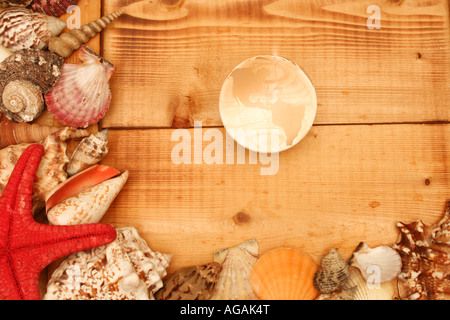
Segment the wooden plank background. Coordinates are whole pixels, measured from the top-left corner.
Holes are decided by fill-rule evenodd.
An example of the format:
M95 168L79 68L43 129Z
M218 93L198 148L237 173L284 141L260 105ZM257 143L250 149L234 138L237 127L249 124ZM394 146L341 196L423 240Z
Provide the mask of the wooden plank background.
M125 7L127 13L102 35L104 56L118 65L118 71L112 82L113 91L123 93L116 96L111 110L103 122L104 127L153 127L192 126L194 120L203 121L204 126L221 126L218 104L218 98L223 81L235 66L247 58L261 54L275 54L289 58L301 66L311 79L317 89L319 106L316 124L359 123L386 123L448 121L450 117L448 102L450 97L449 78L449 31L448 2L444 0L375 0L351 1L341 0L300 1L296 0L187 0L179 7L166 8L165 4L180 1L165 1L105 0L103 11L109 13ZM367 29L367 8L371 5L379 5L381 9L381 30Z
M126 7L126 13L101 34L89 42L89 46L118 67L111 81L113 101L110 113L93 129L110 128L110 153L102 163L130 172L130 178L102 221L118 227L135 226L153 250L174 254L169 273L182 267L211 261L214 250L234 245L251 238L258 239L262 253L277 246L292 246L303 250L317 260L332 247L338 247L344 257L348 257L361 240L373 246L395 242L397 235L395 222L420 219L429 224L441 218L446 200L450 198L450 47L449 4L444 0L213 0L109 0L97 1L79 0L83 23ZM235 66L245 59L260 54L276 54L291 59L302 67L317 88L319 107L316 122L311 132L299 145L279 155L279 172L272 176L261 176L261 164L250 164L248 152L245 164L223 165L175 165L170 156L176 143L170 138L176 127L186 127L192 135L194 121L201 121L205 127L217 128L225 136L218 110L218 98L222 82ZM366 24L369 4L381 7L381 30L369 30ZM47 111L37 123L60 126ZM76 56L66 62L77 62Z

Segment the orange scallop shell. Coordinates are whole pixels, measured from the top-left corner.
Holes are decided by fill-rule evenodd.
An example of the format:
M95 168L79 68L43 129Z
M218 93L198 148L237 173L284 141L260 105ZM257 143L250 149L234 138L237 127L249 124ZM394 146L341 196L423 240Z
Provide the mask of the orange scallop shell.
M290 248L277 248L264 254L253 267L252 273L250 277L250 284L256 296L262 300L313 300L318 296L318 292L313 283L313 279L318 267L315 261L308 255L298 250Z

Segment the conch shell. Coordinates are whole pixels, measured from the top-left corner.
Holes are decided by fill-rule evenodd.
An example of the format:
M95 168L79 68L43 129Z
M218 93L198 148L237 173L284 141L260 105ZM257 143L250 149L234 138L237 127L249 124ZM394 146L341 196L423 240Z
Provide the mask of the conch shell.
M154 300L154 294L164 285L162 280L166 275L172 255L153 252L143 238L142 239L134 227L117 228L117 239L108 245L72 254L53 272L48 283L44 300Z
M14 52L24 49L29 49L29 48L42 50L47 48L48 43L51 38L60 35L66 26L65 22L57 18L34 12L26 8L12 7L0 12L0 44Z
M118 176L86 189L75 195L68 198L57 204L47 212L47 217L49 222L54 225L72 225L98 223L103 217L125 184L129 176L129 172L127 171ZM87 179L91 179L89 171ZM65 183L70 182L69 178ZM79 175L83 176L83 172ZM61 186L58 186L60 191Z
M0 94L1 100L0 107L0 111L6 115L8 119L18 122L30 122L34 120L41 114L44 109L44 103L43 94L47 94L60 78L63 63L63 59L49 52L35 49L27 49L18 51L4 60L0 65Z
M69 32L61 34L59 37L52 37L49 41L48 47L50 51L62 57L67 58L71 56L75 50L78 50L84 44L94 37L109 25L113 21L123 14L124 10L120 10L107 16L105 16L80 27L80 28L73 29Z
M19 123L5 119L0 121L0 149L4 148L10 145L14 145L24 143L35 143L40 142L50 135L62 129L59 127L42 126L37 124Z
M84 45L79 51L78 51L80 59L84 62L81 64L65 64L63 68L62 75L58 82L51 91L45 95L45 100L48 110L54 115L55 119L67 126L87 128L90 125L95 124L105 116L110 107L111 101L111 94L109 80L117 68Z
M213 262L204 265L189 267L178 270L165 279L163 288L158 291L155 296L156 300L209 300L213 294L215 286L217 282L219 273L221 269L220 263Z
M40 143L44 146L45 152L36 175L36 180L34 184L33 201L33 212L36 213L45 206L46 195L56 187L67 179L67 175L65 171L65 167L70 159L66 154L67 147L66 140L81 138L88 136L89 132L85 130L78 130L74 128L64 128L57 132L48 136ZM21 155L30 144L22 143L23 144L8 146L0 151L0 192L2 193L17 162Z
M0 0L0 8L13 7L26 7L34 0Z
M33 0L31 6L34 11L44 13L51 16L58 17L66 13L69 8L73 5L77 4L79 0Z
M402 261L402 269L397 278L399 290L399 298L407 300L450 300L450 200L446 205L446 210L444 216L437 224L431 226L425 225L421 220L406 224L400 222L396 225L400 232L399 240L392 247L400 254Z
M80 142L75 150L72 155L67 167L67 172L70 177L100 162L109 153L108 146L108 130L104 130L102 131L91 135Z
M234 247L218 250L214 252L214 262L220 263L222 268L211 300L257 300L257 298L253 292L249 280L253 265L257 262L257 258L259 253L259 246L256 240L252 239L238 245Z
M346 283L348 279L350 271L348 263L344 260L342 258L335 248L334 248L329 251L327 255L322 258L319 268L314 277L314 286L318 289L320 293L330 293L335 291L339 289L342 285Z

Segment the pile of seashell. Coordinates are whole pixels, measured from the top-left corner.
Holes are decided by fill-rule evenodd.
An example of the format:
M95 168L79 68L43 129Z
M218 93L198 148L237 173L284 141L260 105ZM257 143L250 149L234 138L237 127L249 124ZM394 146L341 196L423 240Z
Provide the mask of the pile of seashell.
M0 13L0 110L10 121L30 123L37 119L46 107L58 121L67 126L82 128L98 123L105 115L110 108L111 96L109 81L116 70L115 66L88 48L85 44L104 29L113 21L123 14L123 9L65 33L66 23L58 18L71 5L78 1L35 1L1 1L0 6L9 6ZM78 64L64 63L64 58L68 58L77 50L82 63Z

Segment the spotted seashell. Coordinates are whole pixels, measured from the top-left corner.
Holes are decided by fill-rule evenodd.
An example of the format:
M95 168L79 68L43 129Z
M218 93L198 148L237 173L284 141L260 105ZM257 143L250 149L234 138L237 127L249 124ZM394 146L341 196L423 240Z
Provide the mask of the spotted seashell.
M330 293L335 291L339 289L348 279L350 270L347 262L343 260L337 250L333 248L329 251L327 255L322 258L321 263L318 270L315 275L314 280L314 285L320 293Z
M67 257L52 273L49 280L44 300L154 300L154 294L164 285L162 280L166 275L172 255L153 251L134 227L117 228L117 236L116 240L107 245L75 253Z
M0 8L15 7L26 7L34 0L0 0Z

